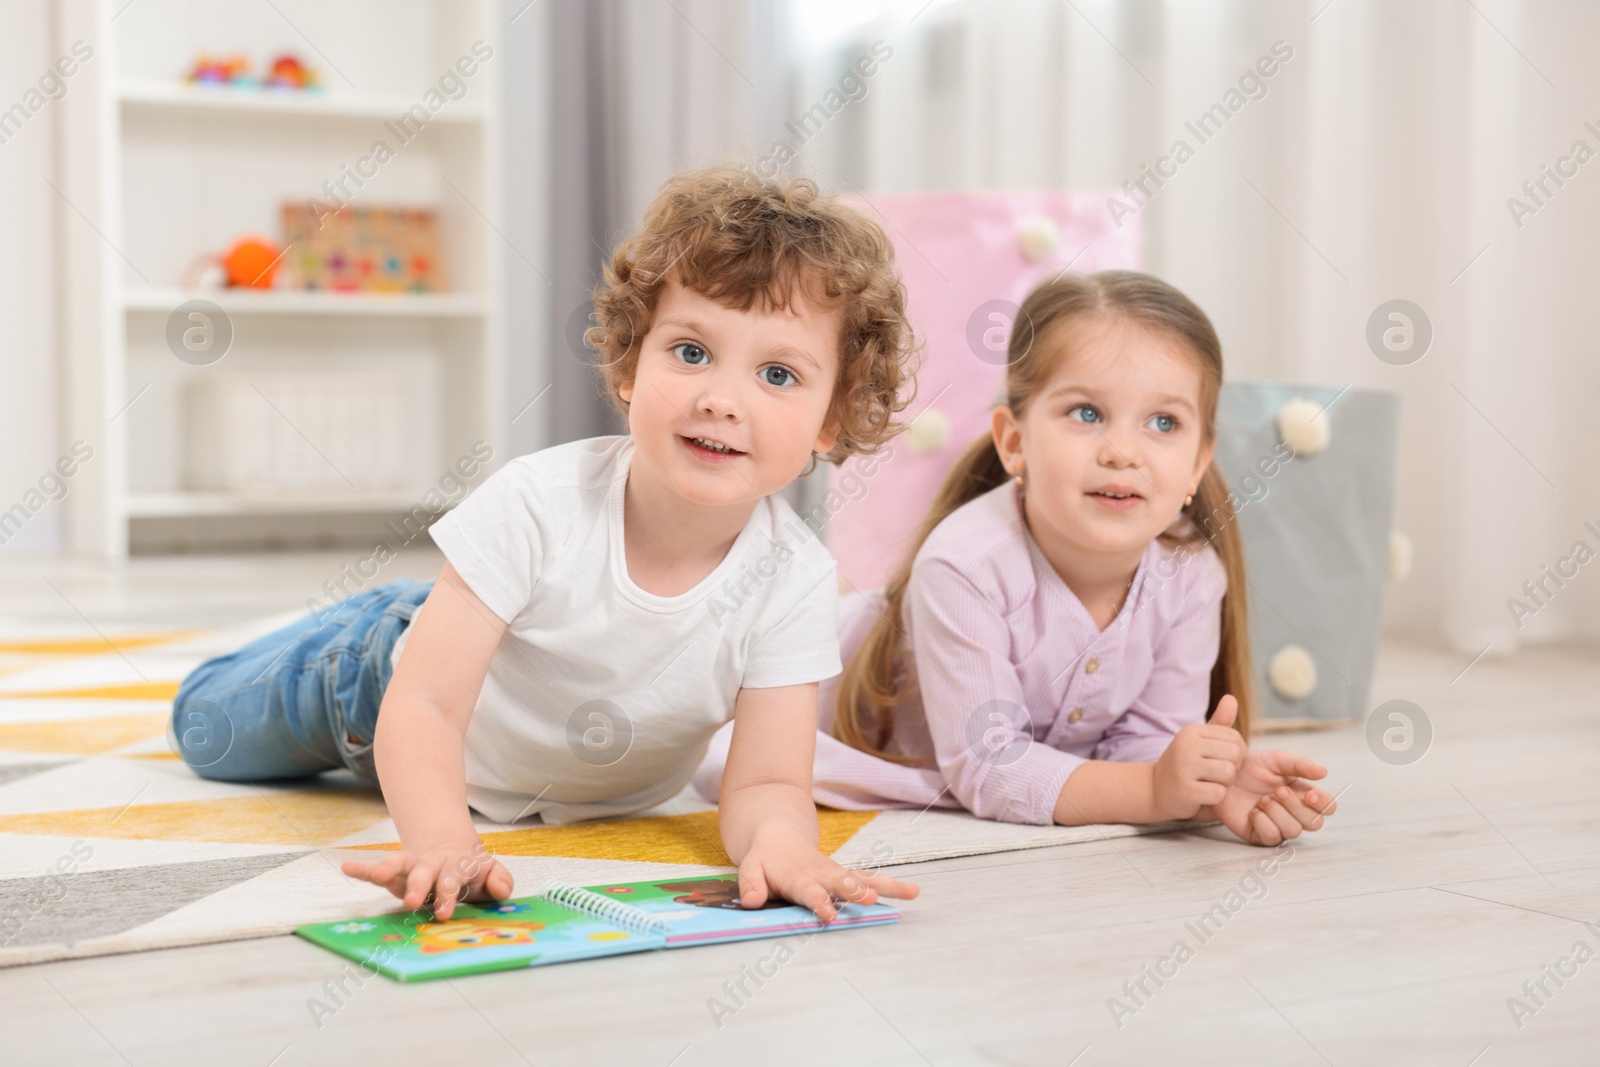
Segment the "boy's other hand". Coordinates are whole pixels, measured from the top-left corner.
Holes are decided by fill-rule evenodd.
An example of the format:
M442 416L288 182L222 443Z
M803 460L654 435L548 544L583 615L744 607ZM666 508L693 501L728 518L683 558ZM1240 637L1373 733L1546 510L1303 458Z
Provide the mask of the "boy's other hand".
M436 847L418 851L400 851L374 862L347 860L340 867L346 875L386 888L412 910L421 909L431 892L435 919L442 921L450 918L458 901L505 900L511 895L514 882L509 871L475 840L469 845Z
M920 890L916 884L900 882L881 872L848 870L794 835L776 834L757 838L739 866L740 904L746 908L760 908L771 895L809 908L824 922L831 922L838 914L837 902L873 904L880 896L907 899L915 898Z

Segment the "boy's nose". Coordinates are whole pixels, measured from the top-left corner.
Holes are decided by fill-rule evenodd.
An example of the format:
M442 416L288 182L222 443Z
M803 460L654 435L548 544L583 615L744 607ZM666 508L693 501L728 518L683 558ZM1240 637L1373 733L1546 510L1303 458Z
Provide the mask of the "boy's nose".
M702 392L697 403L697 410L718 419L729 418L738 419L740 406L730 389L718 386L709 388Z

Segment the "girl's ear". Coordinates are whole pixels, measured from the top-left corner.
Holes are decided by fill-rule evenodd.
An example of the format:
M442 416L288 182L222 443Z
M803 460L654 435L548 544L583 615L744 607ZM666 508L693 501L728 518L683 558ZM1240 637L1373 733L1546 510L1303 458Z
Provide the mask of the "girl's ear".
M999 404L992 410L991 429L997 452L1008 473L1015 475L1023 472L1025 466L1020 427L1013 412L1007 404Z
M622 401L631 404L631 400L634 389L634 381L631 379L618 386L617 392Z
M1214 435L1201 449L1197 459L1194 475L1197 482L1209 467L1212 461L1216 446L1216 439Z

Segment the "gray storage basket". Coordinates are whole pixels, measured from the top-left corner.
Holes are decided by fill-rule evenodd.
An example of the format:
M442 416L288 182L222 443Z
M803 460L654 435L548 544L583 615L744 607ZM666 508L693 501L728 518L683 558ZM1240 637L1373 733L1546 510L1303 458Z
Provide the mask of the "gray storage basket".
M1217 420L1218 442L1214 462L1241 503L1237 516L1251 589L1249 606L1252 656L1261 701L1257 722L1284 726L1364 719L1379 637L1382 604L1389 562L1400 397L1391 391L1230 381L1220 393ZM1328 437L1321 451L1299 453L1286 448L1278 424L1279 412L1296 398L1314 403L1317 413L1310 428ZM1295 681L1293 645L1302 649L1315 668L1316 684L1301 696L1286 695L1273 685L1273 658L1282 655L1280 679Z

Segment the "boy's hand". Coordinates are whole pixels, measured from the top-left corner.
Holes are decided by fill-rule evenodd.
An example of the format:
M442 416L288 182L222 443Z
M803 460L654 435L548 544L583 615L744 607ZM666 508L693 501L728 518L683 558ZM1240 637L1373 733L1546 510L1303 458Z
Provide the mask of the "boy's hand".
M1189 725L1181 729L1154 764L1154 803L1158 820L1194 818L1203 806L1221 804L1248 751L1248 746L1233 725L1237 712L1237 700L1231 695L1223 695L1209 722Z
M1249 752L1222 801L1210 807L1209 815L1222 821L1227 828L1249 844L1273 846L1304 831L1314 831L1322 827L1324 816L1336 811L1336 803L1325 791L1316 789L1307 779L1322 779L1328 770L1309 758L1275 750Z
M756 838L739 867L740 904L746 908L760 908L772 895L809 908L824 922L830 922L838 913L835 900L861 904L872 904L881 896L909 899L916 897L920 887L911 883L902 883L880 872L847 870L795 835L778 832Z
M415 852L402 850L376 862L347 860L340 867L345 874L386 888L412 910L421 909L431 892L435 919L442 921L450 918L458 901L503 900L511 896L513 879L506 867L484 850L480 841L474 839L470 845L437 847Z

